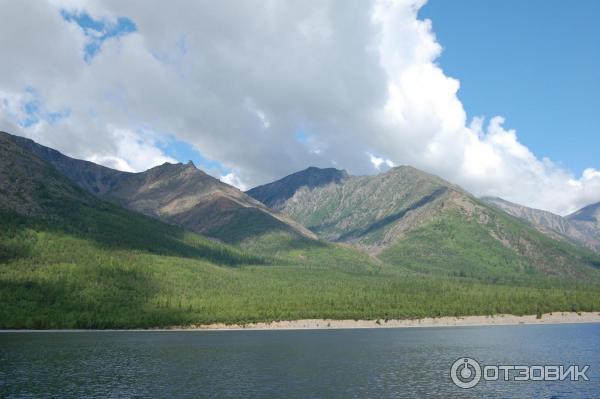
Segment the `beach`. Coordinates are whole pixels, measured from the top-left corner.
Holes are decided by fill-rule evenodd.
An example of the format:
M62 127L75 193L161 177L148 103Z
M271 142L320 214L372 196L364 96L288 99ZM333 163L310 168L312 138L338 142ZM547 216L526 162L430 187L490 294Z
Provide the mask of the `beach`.
M233 324L215 323L173 327L172 330L238 330L242 329L263 330L291 330L314 329L342 329L365 328L408 328L431 327L480 326L505 325L536 324L593 323L600 323L600 312L554 312L541 315L526 315L520 316L505 314L482 316L470 316L448 317L413 319L403 319L351 320L313 319L265 322L242 324Z

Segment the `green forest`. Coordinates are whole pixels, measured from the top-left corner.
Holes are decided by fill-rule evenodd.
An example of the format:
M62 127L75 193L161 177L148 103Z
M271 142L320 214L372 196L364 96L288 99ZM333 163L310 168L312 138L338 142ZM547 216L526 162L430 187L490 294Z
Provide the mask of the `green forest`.
M227 245L106 203L78 204L67 204L55 216L43 218L24 217L5 212L0 214L0 327L9 329L86 328L133 328L177 326L218 322L236 323L313 318L349 319L387 319L508 313L518 315L562 311L600 311L600 286L594 277L586 281L546 277L531 270L520 282L496 280L497 270L489 276L484 274L436 273L412 263L403 266L400 257L388 255L393 262L381 261L348 246L294 237L281 233L267 234L247 240L236 246Z

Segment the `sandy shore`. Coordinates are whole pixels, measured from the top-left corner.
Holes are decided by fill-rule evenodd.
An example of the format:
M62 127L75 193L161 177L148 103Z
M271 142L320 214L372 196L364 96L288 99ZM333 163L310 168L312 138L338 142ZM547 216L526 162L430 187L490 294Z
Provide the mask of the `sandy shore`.
M289 330L316 329L344 329L367 328L404 328L437 327L474 326L503 325L536 324L592 323L600 323L600 312L584 312L578 313L556 312L544 314L539 318L535 315L517 316L505 314L490 316L471 316L430 318L407 320L343 320L311 319L288 321L277 321L264 323L236 324L225 324L219 323L203 325L177 326L170 329L181 330Z
M482 326L505 325L548 324L600 323L600 312L584 312L578 313L564 312L544 313L540 319L535 315L518 316L506 314L502 314L491 316L470 316L411 319L347 320L309 319L289 321L280 321L240 324L226 324L220 323L182 326L174 326L166 328L134 329L107 329L99 330L95 329L87 330L78 329L36 330L4 330L0 329L0 333L17 332L78 332L101 331L215 331L238 330L300 330L323 329L355 329L378 328L408 328L433 327Z

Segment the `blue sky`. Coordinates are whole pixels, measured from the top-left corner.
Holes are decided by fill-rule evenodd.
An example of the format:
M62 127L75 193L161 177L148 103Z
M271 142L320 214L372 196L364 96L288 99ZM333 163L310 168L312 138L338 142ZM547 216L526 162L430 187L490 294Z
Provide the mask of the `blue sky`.
M124 17L119 17L114 21L110 21L95 19L90 16L86 12L72 13L63 10L61 14L66 21L77 23L84 31L89 42L84 46L84 58L88 63L100 50L103 42L108 39L125 35L137 30L135 23L128 18Z
M169 156L183 163L186 163L191 160L197 167L207 172L219 175L223 175L232 172L219 162L212 160L206 158L190 144L183 141L178 140L172 136L171 136L168 142L159 147Z
M435 33L444 50L439 62L447 75L457 78L461 81L461 88L458 94L469 117L483 115L489 118L499 114L506 118L506 126L517 130L519 140L540 157L547 156L577 174L587 167L600 167L600 126L597 119L600 111L600 0L581 0L570 2L551 0L430 0L421 10L418 17L431 19Z

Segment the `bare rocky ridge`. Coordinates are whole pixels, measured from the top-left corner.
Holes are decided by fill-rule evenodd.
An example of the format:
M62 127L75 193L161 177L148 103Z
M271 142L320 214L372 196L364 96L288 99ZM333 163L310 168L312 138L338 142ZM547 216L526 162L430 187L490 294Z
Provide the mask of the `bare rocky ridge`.
M331 183L338 183L349 177L345 170L340 170L333 168L323 168L310 167L306 169L287 176L275 182L256 187L246 192L247 194L273 209L280 210L288 199L292 197L300 188L305 187L309 189L324 186Z
M71 158L53 149L39 144L29 139L23 137L11 135L4 132L0 132L1 136L9 140L49 163L75 183L87 191L97 195L103 195L119 184L120 181L132 173L115 170L87 161Z
M600 226L600 203L596 203L585 207L578 211L572 214L567 216L567 219L573 221L586 222L593 223Z
M128 208L187 228L196 232L227 241L236 241L269 231L284 231L305 237L316 238L315 235L296 222L284 215L274 211L235 188L224 183L196 168L192 162L186 164L164 164L140 173L130 174L111 190L106 193L106 197Z
M395 237L410 229L426 219L431 212L445 202L454 201L459 197L469 195L461 189L439 178L409 166L401 166L375 176L350 176L346 174L343 179L316 186L301 185L286 201L277 203L278 208L324 238L333 241L358 243L375 248L391 243ZM261 186L261 190L275 192L288 179L285 178L270 185Z
M571 223L576 225L583 238L582 243L586 246L593 249L600 254L600 203L596 203L583 208L580 210L566 217Z
M252 236L274 231L286 232L299 237L316 238L314 234L286 216L270 209L239 190L220 181L197 169L192 163L184 164L165 164L140 173L121 172L86 161L70 158L55 150L38 144L31 140L1 132L0 137L12 151L18 149L47 162L72 181L89 193L131 209L189 229L208 236L231 242L236 242Z
M570 241L600 253L600 203L591 205L580 210L571 215L564 217L554 214L550 212L527 207L504 200L500 198L484 197L483 201L498 208L505 212L526 222L539 231L554 239Z

